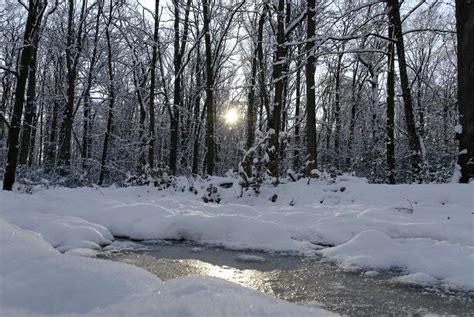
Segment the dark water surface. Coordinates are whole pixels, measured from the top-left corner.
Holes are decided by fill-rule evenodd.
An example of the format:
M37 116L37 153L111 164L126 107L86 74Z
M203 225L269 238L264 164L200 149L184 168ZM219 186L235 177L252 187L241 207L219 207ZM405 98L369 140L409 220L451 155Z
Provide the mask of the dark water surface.
M217 277L269 294L277 298L306 305L318 304L328 310L347 315L416 315L433 314L474 316L474 294L457 291L442 290L404 285L390 280L397 274L389 272L368 274L363 272L345 272L338 269L334 264L323 261L317 257L303 257L285 254L248 251L237 251L207 246L200 246L188 243L161 241L137 243L122 240L105 249L100 257L135 265L147 270L164 280L195 274Z

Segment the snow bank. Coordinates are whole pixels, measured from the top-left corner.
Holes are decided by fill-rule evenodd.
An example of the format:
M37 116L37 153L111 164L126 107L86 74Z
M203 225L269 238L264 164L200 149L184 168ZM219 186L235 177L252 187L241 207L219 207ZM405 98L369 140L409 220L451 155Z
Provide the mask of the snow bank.
M101 225L84 220L80 218L68 216L59 216L54 214L34 212L18 211L22 213L18 216L18 212L10 212L1 214L3 218L14 223L22 228L34 231L40 233L47 242L62 252L78 248L83 248L98 249L102 246L110 244L114 238L107 228Z
M216 278L202 277L188 277L173 280L163 283L154 275L136 267L125 264L59 253L37 233L20 229L0 218L0 286L0 312L5 316L41 316L45 315L90 316L240 316L244 315L261 316L331 316L332 314L321 309L304 307L288 303Z
M367 269L385 269L393 267L404 269L407 274L426 273L443 285L474 289L473 274L473 208L474 184L376 185L354 177L343 176L334 181L314 180L308 185L306 180L281 185L277 188L263 185L259 197L248 191L240 198L240 189L232 178L214 178L202 183L192 183L194 193L184 187L189 185L188 180L178 179L178 191L170 189L159 191L151 187L93 189L89 188L68 189L60 188L38 191L31 195L7 192L0 192L0 216L23 228L40 232L48 242L62 251L96 247L108 244L112 239L110 234L137 239L183 239L241 249L257 249L277 251L289 251L313 254L323 246L336 246L325 250L321 253L346 267L355 266ZM221 204L204 203L201 197L210 183L219 187ZM230 184L234 181L234 187L226 188L217 185L223 183ZM279 197L274 204L267 199L275 194Z
M363 268L375 268L379 269L402 268L411 274L395 280L405 283L427 285L435 285L441 283L448 287L474 289L474 247L470 246L423 238L409 239L393 239L381 231L373 230L367 230L358 234L348 242L332 248L328 248L320 251L322 255L337 261L346 269Z

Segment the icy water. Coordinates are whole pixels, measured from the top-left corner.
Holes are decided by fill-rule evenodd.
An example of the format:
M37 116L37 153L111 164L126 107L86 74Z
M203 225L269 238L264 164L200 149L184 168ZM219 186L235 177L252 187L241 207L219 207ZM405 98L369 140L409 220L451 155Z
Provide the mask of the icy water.
M246 251L237 251L207 246L198 246L194 244L167 241L136 243L123 241L108 248L99 257L136 265L149 271L164 280L195 274L217 277L269 294L277 298L306 305L319 305L329 310L346 315L409 315L440 314L474 316L474 294L409 286L390 281L397 274L389 272L369 274L361 272L343 272L334 265L315 257L301 257L287 254Z

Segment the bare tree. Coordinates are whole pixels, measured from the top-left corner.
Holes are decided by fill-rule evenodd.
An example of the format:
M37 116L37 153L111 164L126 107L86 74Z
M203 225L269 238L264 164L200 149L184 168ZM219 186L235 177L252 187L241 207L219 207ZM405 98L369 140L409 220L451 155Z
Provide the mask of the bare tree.
M456 9L458 49L458 103L460 119L460 128L457 130L459 142L459 146L458 163L461 169L461 176L459 181L466 184L470 179L474 178L474 108L473 104L474 96L474 3L471 1L456 0Z
M27 79L31 63L31 59L34 52L33 42L39 26L47 6L47 2L42 0L29 0L28 7L28 14L23 39L23 46L20 52L18 68L17 82L15 92L15 98L8 138L9 145L7 155L7 162L5 170L3 186L3 190L12 190L15 179L18 156L18 151L19 137L21 126L21 121L24 105L24 97Z
M421 148L415 122L412 98L410 89L410 85L407 72L407 65L405 55L405 50L402 26L402 22L400 16L399 4L398 0L387 0L388 6L388 12L390 23L392 24L394 32L394 38L396 42L401 87L404 104L404 109L405 121L407 128L408 140L411 152L412 171L416 181L421 181L420 177L421 169Z
M307 29L306 37L307 37L306 49L307 61L305 74L306 80L306 110L307 120L306 124L307 144L307 167L306 171L307 175L310 175L312 170L317 169L317 155L316 116L315 78L314 80L315 72L314 40L316 23L315 18L316 0L308 0Z

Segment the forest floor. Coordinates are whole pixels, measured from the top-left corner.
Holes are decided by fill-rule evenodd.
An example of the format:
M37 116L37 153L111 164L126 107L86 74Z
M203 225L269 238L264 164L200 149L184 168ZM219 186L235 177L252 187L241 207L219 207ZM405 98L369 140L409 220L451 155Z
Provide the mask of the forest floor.
M175 187L159 191L152 187L106 188L67 188L33 189L33 194L0 192L0 312L10 315L69 314L84 314L101 316L158 315L311 315L331 314L319 308L297 306L215 278L205 277L188 277L162 282L155 276L133 266L93 258L96 251L119 237L143 240L160 240L164 239L187 240L234 249L251 249L311 256L316 254L336 263L344 270L363 270L372 271L394 269L400 272L395 282L474 291L474 222L473 207L474 185L449 184L393 185L367 184L366 180L342 175L334 180L303 180L282 184L277 187L263 186L258 197L250 190L242 194L237 179L217 177L194 183L184 178L178 178ZM204 203L202 198L211 184L219 189L211 198L219 198L220 202Z

